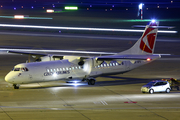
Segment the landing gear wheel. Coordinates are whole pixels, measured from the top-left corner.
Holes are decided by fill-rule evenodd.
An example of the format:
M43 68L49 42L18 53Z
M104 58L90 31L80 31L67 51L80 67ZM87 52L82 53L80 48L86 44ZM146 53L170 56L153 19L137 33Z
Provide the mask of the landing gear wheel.
M17 84L13 84L14 88L15 89L19 89L19 86Z
M168 87L166 90L166 93L169 93L170 91L170 89Z
M88 85L94 85L95 84L95 80L93 79L91 79L88 81Z
M154 92L153 88L152 90L151 88L149 91L150 94L153 94Z

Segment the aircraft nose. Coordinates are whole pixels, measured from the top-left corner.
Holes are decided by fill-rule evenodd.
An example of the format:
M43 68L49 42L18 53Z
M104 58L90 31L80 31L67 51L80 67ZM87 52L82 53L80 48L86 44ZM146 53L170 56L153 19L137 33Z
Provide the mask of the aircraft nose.
M5 81L8 82L12 82L13 79L12 74L11 76L9 72L5 77Z
M5 76L5 81L8 82L10 78L8 74Z

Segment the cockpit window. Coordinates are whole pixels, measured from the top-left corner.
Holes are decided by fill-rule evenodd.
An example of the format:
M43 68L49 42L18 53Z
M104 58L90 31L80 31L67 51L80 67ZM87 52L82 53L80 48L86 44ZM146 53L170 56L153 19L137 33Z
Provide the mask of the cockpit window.
M29 70L25 67L26 68L21 68L21 71L24 71L22 72L27 71Z
M14 68L14 71L20 71L20 68Z
M11 71L20 71L24 72L29 71L28 68L24 67L25 68L15 68Z

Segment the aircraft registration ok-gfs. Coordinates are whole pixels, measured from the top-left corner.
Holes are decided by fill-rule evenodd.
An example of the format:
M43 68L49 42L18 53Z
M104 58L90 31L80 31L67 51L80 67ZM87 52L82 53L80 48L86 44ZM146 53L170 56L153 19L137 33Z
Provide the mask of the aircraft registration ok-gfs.
M149 23L146 27L144 32L138 41L129 49L119 53L111 55L101 56L88 57L76 56L69 56L53 55L43 54L23 52L13 51L8 51L11 53L16 53L32 55L32 57L36 58L36 61L32 62L17 64L5 77L5 81L14 85L14 89L19 89L20 84L37 83L41 82L54 81L63 80L67 82L72 82L77 81L75 82L87 81L89 85L95 85L95 78L104 75L119 74L127 72L133 69L148 63L161 57L160 55L154 54L153 55L154 51L157 34L158 28L158 22L154 21Z

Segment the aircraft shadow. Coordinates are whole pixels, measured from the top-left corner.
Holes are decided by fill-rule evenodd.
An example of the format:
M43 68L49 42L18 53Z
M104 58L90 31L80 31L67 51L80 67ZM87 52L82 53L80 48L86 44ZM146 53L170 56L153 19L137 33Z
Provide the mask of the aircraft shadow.
M121 85L136 84L143 83L145 84L153 80L158 80L158 78L149 79L137 78L124 77L110 76L103 76L100 78L112 78L117 80L106 81L108 80L104 81L96 81L95 85L88 85L87 82L83 82L79 84L63 83L62 83L54 84L56 83L50 84L49 85L47 81L46 84L40 83L39 85L33 86L29 85L20 87L20 89L43 89L55 87L91 87L106 86L112 86Z
M102 76L102 79L104 77L105 78L109 78L118 79L114 81L100 81L98 82L97 80L96 85L101 86L106 86L119 85L134 84L145 83L145 84L153 80L157 80L160 78L153 78L149 79L143 78L135 78L125 77L111 76Z

